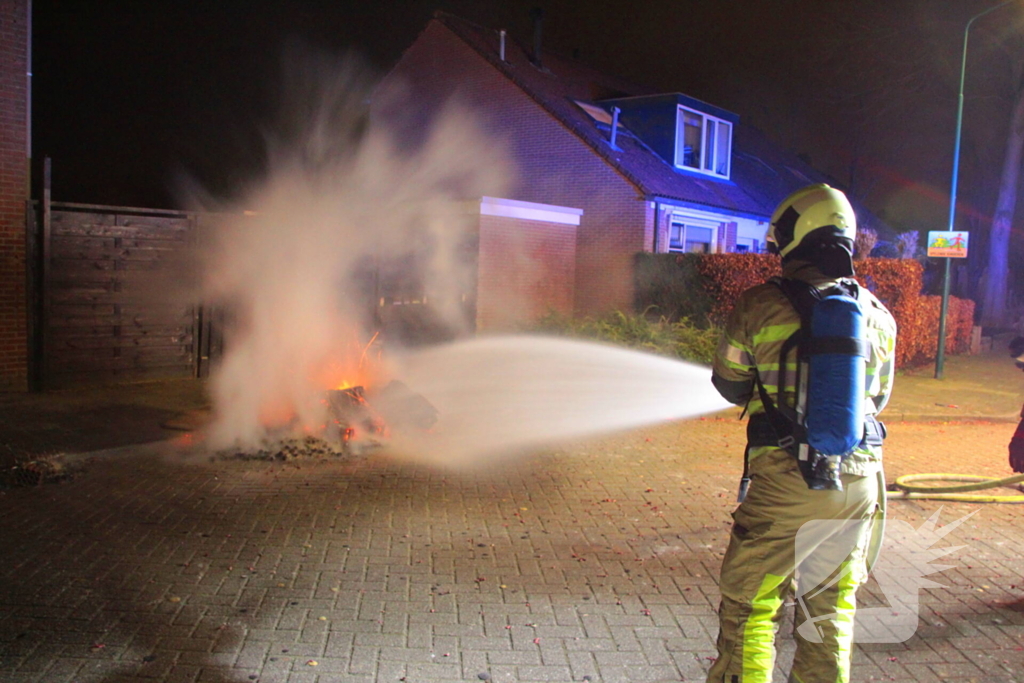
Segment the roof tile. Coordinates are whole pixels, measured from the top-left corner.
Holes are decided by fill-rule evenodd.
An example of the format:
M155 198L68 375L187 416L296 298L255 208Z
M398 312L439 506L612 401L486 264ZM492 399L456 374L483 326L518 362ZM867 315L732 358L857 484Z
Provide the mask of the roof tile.
M731 179L725 180L676 169L632 134L617 135L615 150L609 144L610 125L599 123L576 104L577 99L589 103L604 99L659 94L655 91L598 72L574 60L546 53L542 57L542 69L535 66L521 45L506 36L505 61L499 57L499 33L447 13L437 11L435 18L488 61L549 113L574 133L628 179L645 195L763 217L769 216L778 202L791 192L812 182L828 182L827 178L794 155L773 144L757 129L741 122L734 127Z

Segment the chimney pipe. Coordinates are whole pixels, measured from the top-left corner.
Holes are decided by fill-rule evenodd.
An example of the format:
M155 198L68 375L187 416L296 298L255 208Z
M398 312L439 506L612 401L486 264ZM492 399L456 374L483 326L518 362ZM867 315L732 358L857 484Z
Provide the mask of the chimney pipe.
M534 7L530 13L533 24L533 49L532 62L538 68L542 68L541 52L542 38L542 33L543 9L539 7Z
M501 61L505 61L506 34L506 30L502 29L500 32L500 43L499 54Z

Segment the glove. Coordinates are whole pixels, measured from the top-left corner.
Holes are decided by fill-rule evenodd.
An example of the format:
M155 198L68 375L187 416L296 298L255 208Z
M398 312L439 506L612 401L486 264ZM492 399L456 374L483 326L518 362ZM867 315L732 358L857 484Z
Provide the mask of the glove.
M1009 444L1009 464L1012 470L1016 473L1024 473L1024 420L1022 420L1017 429Z

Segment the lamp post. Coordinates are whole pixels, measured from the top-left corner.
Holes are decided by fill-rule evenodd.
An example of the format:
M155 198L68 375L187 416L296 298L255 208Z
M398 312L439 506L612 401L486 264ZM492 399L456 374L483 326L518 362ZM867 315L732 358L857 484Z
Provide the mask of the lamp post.
M1017 0L1006 0L971 17L965 27L963 45L959 89L951 188L949 216L947 230L953 232L955 220L963 108L965 74L969 31L976 20L1001 7L1011 4ZM950 257L945 257L943 283L939 323L935 378L940 380L943 376L945 353L946 321L948 310L950 283Z

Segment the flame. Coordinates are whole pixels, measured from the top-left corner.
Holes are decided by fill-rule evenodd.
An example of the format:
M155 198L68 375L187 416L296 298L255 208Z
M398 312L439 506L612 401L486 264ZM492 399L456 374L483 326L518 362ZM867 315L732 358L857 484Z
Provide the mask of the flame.
M348 344L343 344L334 354L318 363L312 364L309 376L314 386L337 390L344 390L359 386L372 386L381 382L384 376L379 339L379 333L375 333L366 343L362 343L354 333ZM287 429L299 434L315 435L323 433L328 427L319 420L299 424L299 411L295 405L279 400L269 401L262 406L259 416L260 423L268 430ZM318 403L327 406L327 398L320 398ZM347 434L345 438L353 438L353 434Z
M381 381L382 373L381 350L377 343L380 332L376 332L364 345L353 339L338 355L325 360L313 374L314 385L341 390L356 386L371 386Z

